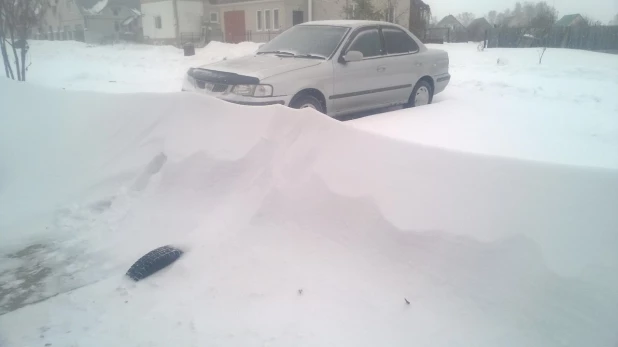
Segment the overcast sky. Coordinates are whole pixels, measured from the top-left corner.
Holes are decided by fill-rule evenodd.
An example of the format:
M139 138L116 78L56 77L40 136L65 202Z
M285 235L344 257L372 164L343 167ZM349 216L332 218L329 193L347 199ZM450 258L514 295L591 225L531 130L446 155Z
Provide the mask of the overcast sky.
M431 6L432 14L440 19L449 14L457 15L462 12L472 12L478 17L482 17L489 11L494 10L501 12L507 8L512 9L517 0L470 0L466 1L462 0L425 0L425 2ZM559 11L559 18L564 15L576 13L589 16L596 20L600 20L605 24L615 16L618 12L618 0L545 0L549 5L553 5ZM528 0L532 2L538 2L535 0ZM522 3L527 0L521 0Z

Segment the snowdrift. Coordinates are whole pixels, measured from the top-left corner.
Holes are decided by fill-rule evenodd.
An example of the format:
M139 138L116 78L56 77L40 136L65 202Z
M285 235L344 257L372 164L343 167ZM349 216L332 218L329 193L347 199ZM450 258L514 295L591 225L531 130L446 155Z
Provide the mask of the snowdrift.
M248 108L193 94L105 94L51 90L3 81L0 86L6 101L0 123L0 313L0 345L107 346L172 346L616 346L618 313L618 171L555 165L455 152L408 143L364 131L307 110L299 111L278 107ZM138 257L166 243L186 251L177 263L136 284L123 275Z

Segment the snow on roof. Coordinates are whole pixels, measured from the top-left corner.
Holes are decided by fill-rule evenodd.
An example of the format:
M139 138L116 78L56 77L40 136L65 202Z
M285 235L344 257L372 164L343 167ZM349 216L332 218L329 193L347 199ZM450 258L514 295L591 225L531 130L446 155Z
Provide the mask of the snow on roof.
M83 11L88 14L97 14L101 12L108 4L108 0L99 0L99 1L89 8L83 8Z
M332 26L355 27L374 24L389 24L393 25L393 23L389 23L380 21L358 20L323 20L317 21L306 22L299 25L328 25Z
M131 16L127 18L122 22L122 25L126 26L127 25L131 23L136 17L135 16Z

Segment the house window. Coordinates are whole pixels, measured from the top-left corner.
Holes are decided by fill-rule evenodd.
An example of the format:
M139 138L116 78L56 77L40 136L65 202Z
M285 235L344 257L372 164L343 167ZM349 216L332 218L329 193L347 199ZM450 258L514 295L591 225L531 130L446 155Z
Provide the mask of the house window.
M262 11L260 10L259 9L256 13L257 18L256 21L257 31L262 31L263 29L263 20Z
M265 15L265 21L264 19L265 29L267 30L271 30L272 22L271 14L271 10L266 10L264 11Z
M116 32L119 32L120 30L120 26L118 21L115 21L114 24L114 28Z
M73 0L66 0L66 7L69 13L73 13Z
M161 16L156 16L155 19L155 26L157 29L161 29L162 27L162 20Z
M273 12L273 29L276 30L280 29L279 12L279 10L278 9L274 9Z
M114 7L113 9L112 7L112 12L114 16L118 16L118 15L120 11L120 9L116 7Z
M213 23L218 23L219 21L219 16L218 12L210 12L210 22Z

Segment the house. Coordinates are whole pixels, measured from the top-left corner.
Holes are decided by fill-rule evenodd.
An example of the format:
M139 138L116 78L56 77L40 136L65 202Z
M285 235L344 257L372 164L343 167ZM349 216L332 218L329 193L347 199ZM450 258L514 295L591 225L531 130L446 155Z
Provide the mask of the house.
M139 2L135 0L50 0L50 5L43 17L37 33L32 33L32 37L51 40L74 40L95 43L100 43L112 40L122 39L137 40L141 35L141 13L139 9Z
M235 43L245 41L267 41L271 38L290 26L307 21L308 0L179 0L142 0L141 9L144 14L143 21L144 38L150 41L170 43L182 43L190 41L197 42L201 41L218 40Z
M566 15L564 16L554 24L554 26L563 27L577 27L588 26L587 22L583 16L579 14L569 14L571 15Z
M141 0L141 10L143 14L142 21L144 38L146 42L165 43L178 43L181 41L192 41L201 40L206 29L206 25L218 27L219 20L218 15L212 18L212 22L205 20L204 13L208 13L211 11L205 11L209 4L207 1L197 0Z
M436 24L434 29L432 31L433 35L437 35L435 33L442 36L441 38L446 42L468 42L468 32L466 28L452 15L448 15ZM439 31L435 29L443 29ZM432 37L433 40L437 37Z
M468 34L468 39L472 41L484 41L486 38L486 32L494 27L484 18L477 18L470 23L467 28Z
M219 12L221 20L221 26L226 42L254 41L259 42L264 42L269 40L282 31L292 26L311 20L318 19L308 14L309 6L315 5L319 6L316 1L306 0L269 0L265 1L261 0L240 1L236 0L216 0L214 7Z
M353 0L292 0L141 0L141 10L144 14L143 21L144 38L149 41L181 44L188 41L199 42L207 42L212 39L235 43L245 41L266 42L283 31L297 24L314 20L343 19L350 15L345 11L346 4L352 6ZM409 5L407 1L395 2L388 0L372 0L376 8L385 14L382 19L408 26Z

